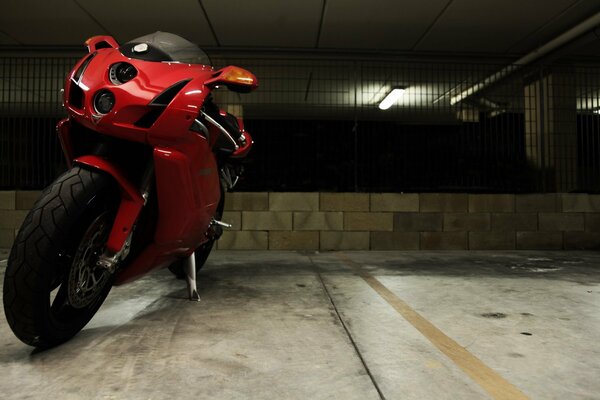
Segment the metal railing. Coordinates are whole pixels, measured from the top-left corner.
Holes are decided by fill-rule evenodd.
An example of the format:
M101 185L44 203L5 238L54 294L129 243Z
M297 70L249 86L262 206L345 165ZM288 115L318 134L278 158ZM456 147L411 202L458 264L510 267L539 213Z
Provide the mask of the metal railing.
M452 98L506 66L492 63L463 63L439 61L390 61L347 59L331 60L292 56L286 57L213 57L216 65L236 64L253 71L261 81L257 92L241 95L222 89L215 93L216 103L242 115L256 142L239 190L276 191L500 192L600 192L600 69L597 65L556 65L521 68L505 78L455 103ZM60 93L64 77L77 57L0 57L0 189L36 189L46 186L64 166L53 126L63 114ZM378 108L379 103L394 86L407 89L397 104L385 112Z

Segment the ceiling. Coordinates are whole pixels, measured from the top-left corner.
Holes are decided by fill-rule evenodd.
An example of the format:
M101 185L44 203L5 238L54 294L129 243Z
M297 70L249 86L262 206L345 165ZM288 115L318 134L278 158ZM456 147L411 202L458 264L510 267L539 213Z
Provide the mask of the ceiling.
M101 0L1 0L0 5L0 43L5 49L15 46L80 46L88 37L100 34L112 35L119 41L126 41L156 30L175 32L205 47L216 49L273 49L356 52L365 51L387 51L407 53L482 54L497 56L516 56L533 50L600 10L600 0L334 0L310 0L294 1L272 0ZM600 54L600 46L588 46L578 51L588 55Z
M94 35L108 34L123 42L156 30L175 32L209 49L217 65L236 64L252 70L260 79L261 90L243 96L225 91L215 93L219 104L242 104L247 115L272 118L283 117L355 118L357 108L364 119L430 120L435 114L442 121L456 120L456 110L464 105L451 106L450 98L501 69L506 63L541 46L577 24L600 11L600 0L286 0L119 0L1 0L0 5L0 50L55 48L83 51L83 41ZM19 103L26 113L30 104L44 104L50 113L56 112L60 103L59 90L69 65L37 72L31 59L0 61L0 93L11 93L0 98L0 115L5 109L14 114ZM522 107L522 81L509 79L486 93L487 98L504 107ZM590 109L588 102L600 94L600 69L578 72L578 94L578 109ZM377 109L377 104L395 86L407 87L407 92L396 109L383 113ZM403 63L353 57L362 52L414 54L416 59ZM501 58L482 62L463 60L426 62L417 58L422 55L463 55ZM595 39L570 49L579 55L600 56L600 39ZM301 56L271 55L275 50L298 51ZM237 60L236 50L251 50Z

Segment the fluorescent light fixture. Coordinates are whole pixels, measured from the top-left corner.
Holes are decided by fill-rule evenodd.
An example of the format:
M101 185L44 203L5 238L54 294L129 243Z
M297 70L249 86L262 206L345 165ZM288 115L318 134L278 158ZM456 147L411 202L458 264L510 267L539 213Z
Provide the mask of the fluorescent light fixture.
M406 90L405 88L397 87L392 89L388 95L383 99L379 105L380 110L386 110L388 109L401 98Z
M593 110L593 113L598 114L600 114L600 109L597 109Z

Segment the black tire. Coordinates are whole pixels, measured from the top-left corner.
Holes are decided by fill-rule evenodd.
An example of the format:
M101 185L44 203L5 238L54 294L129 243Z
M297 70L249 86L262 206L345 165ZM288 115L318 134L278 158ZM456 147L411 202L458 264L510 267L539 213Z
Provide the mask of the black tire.
M106 174L76 166L62 175L44 191L24 220L11 250L5 275L3 292L4 308L9 326L20 340L29 345L42 348L54 346L71 338L85 326L96 312L110 291L114 278L110 273L95 266L96 255L102 252L112 225L119 198L117 189L112 178Z

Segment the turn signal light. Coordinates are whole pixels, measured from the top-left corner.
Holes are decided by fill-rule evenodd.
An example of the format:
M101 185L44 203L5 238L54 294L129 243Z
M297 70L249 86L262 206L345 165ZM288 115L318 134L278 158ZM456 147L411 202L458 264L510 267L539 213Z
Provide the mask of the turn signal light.
M258 81L255 75L248 71L242 68L234 66L228 66L218 71L213 75L214 77L206 81L204 85L211 86L224 85L232 90L242 92L248 92L254 89L258 86Z
M256 81L255 76L251 73L241 68L233 67L225 70L221 75L221 80L225 82L236 84L249 85L254 86Z

